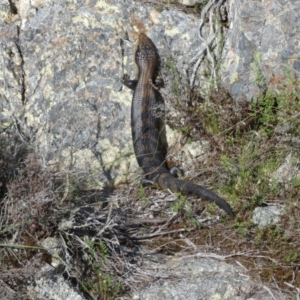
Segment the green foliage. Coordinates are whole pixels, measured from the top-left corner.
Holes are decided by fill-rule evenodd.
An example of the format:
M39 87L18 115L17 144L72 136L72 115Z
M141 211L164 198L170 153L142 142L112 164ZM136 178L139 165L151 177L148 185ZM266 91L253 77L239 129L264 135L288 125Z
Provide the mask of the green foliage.
M99 282L99 291L101 295L101 299L108 300L114 300L119 293L121 288L120 283L116 283L116 285L112 280L110 275L107 275L103 277L101 273L98 274Z
M83 290L90 294L94 294L104 300L111 300L115 299L120 291L121 287L120 283L115 283L112 279L111 274L105 274L104 271L105 270L104 266L106 262L109 257L109 250L104 242L101 240L97 243L87 237L84 237L83 240L87 247L87 252L86 252L89 263L90 276L85 278L81 282L81 286Z
M195 219L192 210L192 206L185 195L179 194L178 195L178 200L170 207L174 210L173 211L181 215L183 221L185 221L189 223L194 226L198 227L202 227L202 223Z
M230 160L228 156L224 154L222 154L221 157L221 163L222 163L224 168L228 171L231 171L232 169L232 162L231 164Z
M297 84L297 80L295 76L294 72L291 68L287 67L284 69L284 73L288 84Z
M207 207L207 211L212 215L215 215L216 213L216 207L217 207L215 203L208 203L206 207Z
M187 207L189 209L191 205L190 204L188 200L185 195L179 194L179 199L173 204L171 208L172 208L174 212L179 213L184 213L186 210Z
M291 242L292 237L284 234L286 230L282 227L278 225L274 226L271 226L258 230L255 237L255 243L261 247L263 247L266 245L272 249L277 257L282 259L286 263L291 264L296 263L294 264L299 264L300 260L299 251L297 244Z
M109 300L114 300L117 296L119 293L121 289L121 287L120 283L114 283L110 275L103 275L99 270L96 274L97 278L97 282L95 283L92 279L88 278L85 278L85 279L81 281L81 288L88 293L93 294L99 296L98 299Z
M290 182L295 188L300 188L300 178L292 178Z
M232 132L226 131L224 150L220 158L221 163L228 176L227 184L220 189L229 196L235 204L239 198L247 197L250 201L241 204L241 208L246 210L250 207L254 207L273 197L277 197L280 192L279 184L274 179L270 180L271 174L281 165L288 153L284 145L278 146L278 142L275 138L277 128L288 128L287 134L296 137L300 137L300 125L299 118L294 117L299 114L300 101L298 95L300 87L296 86L294 92L282 92L277 95L271 91L252 102L250 112L245 118L248 122L249 126L246 131L240 131L238 135L232 135ZM300 182L296 179L292 179L291 184L298 187Z
M298 117L300 104L300 85L295 85L292 92L288 91L282 91L276 94L276 93L272 91L268 91L265 95L262 95L252 102L251 109L249 115L253 120L253 129L261 133L265 137L269 137L273 135L276 128L284 126L288 127L288 133L292 134L296 136L300 136L300 118Z
M261 61L261 55L259 52L255 52L257 53L254 53L254 60L251 64L250 62L250 66L254 73L255 80L255 84L260 87L264 86L266 84L265 79L262 72L260 65Z
M213 134L214 135L219 133L220 132L220 128L219 117L217 111L212 107L208 105L207 106L205 109L204 122L204 123L209 133Z
M166 66L169 68L171 72L175 74L176 72L177 74L177 71L175 65L174 59L173 57L169 57L166 62Z
M223 193L228 195L228 198L232 199L232 203L239 203L238 199L247 196L250 200L249 202L242 204L241 209L246 210L250 207L254 207L261 204L265 201L268 194L276 195L278 193L279 189L278 183L274 180L270 183L269 178L274 171L278 168L283 159L283 155L280 151L268 153L263 153L259 142L249 139L249 141L242 145L240 145L240 152L238 156L221 154L221 163L223 168L230 177L230 179L227 183L227 185L222 187Z
M99 242L99 248L102 256L103 262L106 258L107 260L108 254L109 256L109 251L105 243L101 240Z
M271 93L267 93L266 95L262 96L256 100L253 101L252 106L252 111L250 115L253 119L255 123L254 129L260 130L265 138L273 134L276 124L278 123L277 118L278 120L277 113L278 109L278 105L276 96Z
M203 1L202 1L198 4L200 5L202 9L206 6L209 1L207 0Z
M184 134L188 135L189 134L191 130L189 126L183 126L181 127L180 128L179 126L178 131L183 133Z
M143 185L141 185L139 186L138 195L138 199L144 203L146 203L144 204L148 203L148 200L145 189Z
M181 93L180 88L181 90L180 82L181 82L179 73L176 68L176 64L174 59L173 57L169 57L166 62L166 65L169 70L170 75L172 79L172 90L175 96L180 96ZM179 99L176 101L180 101Z
M160 13L163 11L164 7L161 5L160 5L156 7L156 11Z
M286 256L285 259L287 263L294 262L298 261L299 259L299 252L295 250L290 250Z
M233 224L234 228L236 229L237 233L243 236L244 237L246 237L249 232L249 230L253 227L253 223L250 221L241 222L236 220L235 220Z
M187 144L190 144L196 141L196 139L192 137L188 137Z

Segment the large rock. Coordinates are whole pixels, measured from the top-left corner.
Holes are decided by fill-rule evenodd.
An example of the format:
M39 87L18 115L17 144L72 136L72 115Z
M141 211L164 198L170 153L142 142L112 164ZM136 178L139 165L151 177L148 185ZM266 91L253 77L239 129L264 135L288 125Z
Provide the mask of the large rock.
M83 300L88 299L67 281L63 277L62 275L56 274L56 272L48 266L45 265L38 273L32 283L27 286L27 299L42 300L48 299L49 300Z
M3 58L0 62L3 72L0 73L1 89L1 116L2 126L15 129L19 137L38 153L45 164L54 170L76 174L76 182L87 188L100 188L106 185L115 185L132 180L136 175L138 168L133 154L130 123L131 91L123 88L120 79L125 71L133 74L134 34L137 26L143 26L153 40L164 60L171 56L176 57L176 66L184 75L188 65L188 53L195 52L198 42L195 38L197 30L197 20L180 12L163 10L161 13L151 6L137 6L135 2L113 0L109 2L103 0L97 1L46 1L19 1L18 6L19 18L1 30L8 37L3 40Z
M120 79L125 71L134 74L133 62L134 36L136 31L146 31L156 45L162 59L162 73L167 86L162 92L169 107L170 99L178 98L174 85L190 83L193 72L192 60L204 46L198 37L198 20L194 17L175 10L163 10L154 6L140 6L130 1L64 1L2 1L1 22L10 23L0 27L2 56L0 60L0 94L1 100L0 113L1 127L10 129L38 153L45 164L54 170L76 174L76 182L87 188L100 188L106 185L115 185L131 181L136 177L138 168L132 150L130 122L131 91L123 88ZM298 3L281 0L275 3L267 1L237 1L231 0L229 15L230 27L223 54L221 70L222 83L236 100L245 98L251 100L270 87L277 89L291 77L299 73L299 14L300 8ZM206 62L195 74L195 87L209 88L211 77L202 75L211 67ZM209 29L205 26L202 34L207 38ZM180 112L172 111L176 117L180 116ZM224 26L224 36L228 30ZM186 101L181 95L180 101Z
M227 37L223 54L222 75L221 73L222 83L229 91L233 98L237 100L245 99L250 100L257 98L260 94L268 89L279 90L285 85L288 85L292 80L300 75L300 59L299 55L300 47L299 41L300 37L300 2L296 1L281 0L277 1L265 1L230 0L230 9L229 13L230 29Z
M166 266L160 269L159 265L155 265L162 277L172 276L173 278L159 280L143 290L134 294L131 299L138 300L148 300L153 299L157 300L190 299L190 300L199 299L242 300L240 299L262 300L260 299L269 300L285 300L285 296L281 295L258 283L253 282L241 269L232 266L223 262L219 262L209 258L201 257L201 253L199 258L195 257L177 258L171 258L166 262Z

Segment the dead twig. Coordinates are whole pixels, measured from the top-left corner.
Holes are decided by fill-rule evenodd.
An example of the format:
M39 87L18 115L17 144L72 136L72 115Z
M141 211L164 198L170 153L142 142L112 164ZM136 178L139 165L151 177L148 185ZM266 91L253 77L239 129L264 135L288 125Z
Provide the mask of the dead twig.
M171 231L155 233L147 235L141 236L134 236L130 237L131 239L136 240L144 240L154 238L158 236L162 236L171 234L175 233L184 232L189 232L193 231L197 229L197 227L192 227L190 228L185 228Z

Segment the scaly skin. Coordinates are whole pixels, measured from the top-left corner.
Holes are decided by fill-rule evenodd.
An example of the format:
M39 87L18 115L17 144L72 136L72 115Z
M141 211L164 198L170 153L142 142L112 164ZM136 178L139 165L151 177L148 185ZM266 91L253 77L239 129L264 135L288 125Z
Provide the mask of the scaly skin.
M162 124L161 119L157 111L160 95L157 89L154 85L155 78L159 64L159 57L156 48L151 40L145 34L141 33L138 39L135 60L139 71L137 80L124 80L123 83L134 91L132 102L131 119L132 136L135 154L139 165L143 170L148 181L152 182L163 190L169 190L175 193L180 192L184 194L193 194L215 203L229 215L234 219L234 214L230 206L225 200L203 187L174 177L166 167L164 152L160 140Z

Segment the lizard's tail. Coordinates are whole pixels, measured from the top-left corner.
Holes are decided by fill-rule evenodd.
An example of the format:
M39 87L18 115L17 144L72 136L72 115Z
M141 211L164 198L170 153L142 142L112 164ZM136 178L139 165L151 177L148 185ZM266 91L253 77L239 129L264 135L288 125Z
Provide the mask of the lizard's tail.
M204 199L214 203L222 209L229 215L234 219L235 216L229 204L223 199L211 191L199 185L173 177L171 174L162 176L158 176L161 177L156 179L158 183L161 187L165 189L165 188L169 189L173 192L180 192L184 194L193 194L204 198Z

